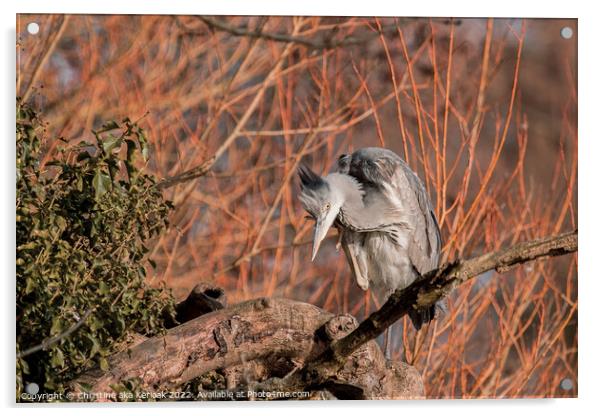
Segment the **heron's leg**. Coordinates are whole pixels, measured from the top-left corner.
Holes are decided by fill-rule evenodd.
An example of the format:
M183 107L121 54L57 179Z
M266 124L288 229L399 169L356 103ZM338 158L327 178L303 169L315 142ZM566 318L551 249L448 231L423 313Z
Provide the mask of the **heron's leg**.
M392 337L392 332L391 327L387 327L384 334L384 349L385 359L387 360L391 360Z

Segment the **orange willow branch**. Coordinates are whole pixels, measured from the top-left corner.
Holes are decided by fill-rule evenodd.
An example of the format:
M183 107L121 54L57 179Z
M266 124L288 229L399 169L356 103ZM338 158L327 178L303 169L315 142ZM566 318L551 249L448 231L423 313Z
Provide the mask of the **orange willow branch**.
M362 345L380 335L387 328L409 312L411 308L432 306L461 284L490 270L501 272L506 271L513 266L543 257L557 256L576 252L578 247L577 230L561 235L520 243L499 251L489 253L467 260L458 260L453 263L444 265L418 280L408 287L394 292L380 309L373 313L348 335L332 344L312 361L306 363L304 367L283 379L274 379L260 385L258 389L290 391L298 391L319 386L335 375L345 363L348 357Z

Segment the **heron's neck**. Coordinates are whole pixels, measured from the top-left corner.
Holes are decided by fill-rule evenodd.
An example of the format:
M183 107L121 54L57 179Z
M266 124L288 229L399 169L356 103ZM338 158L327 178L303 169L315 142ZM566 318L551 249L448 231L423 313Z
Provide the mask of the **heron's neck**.
M340 180L345 184L339 188L342 194L343 200L343 205L348 207L352 206L358 209L362 208L364 205L363 199L364 195L364 191L361 184L354 178L344 174L340 174Z
M329 182L333 184L333 188L339 193L342 202L338 218L342 225L358 231L366 230L366 227L371 228L376 224L368 219L370 215L364 204L364 191L361 184L354 178L348 175L336 173L329 175Z

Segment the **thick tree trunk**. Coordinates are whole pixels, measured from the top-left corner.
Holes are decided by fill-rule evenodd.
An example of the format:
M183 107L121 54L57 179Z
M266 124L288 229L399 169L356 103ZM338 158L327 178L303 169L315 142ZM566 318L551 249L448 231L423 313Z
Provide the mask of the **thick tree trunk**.
M142 389L147 391L176 390L178 386L216 370L225 370L228 390L252 390L254 385L275 377L282 378L288 373L303 366L307 360L316 357L333 341L345 336L357 327L357 321L349 315L335 316L313 305L286 299L273 299L261 298L207 313L171 329L164 335L145 340L109 358L109 371L94 370L83 375L73 382L74 389L79 391L82 382L94 393L109 393L114 390L110 386L132 378L142 379ZM424 394L422 380L417 370L403 363L387 364L377 343L371 340L357 350L335 376L320 385L308 386L308 390L330 392L322 397L382 399L422 398Z

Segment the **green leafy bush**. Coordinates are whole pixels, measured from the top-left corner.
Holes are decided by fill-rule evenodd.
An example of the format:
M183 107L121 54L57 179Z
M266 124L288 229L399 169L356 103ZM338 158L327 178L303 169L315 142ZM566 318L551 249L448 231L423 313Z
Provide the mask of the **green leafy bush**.
M165 229L171 204L163 199L154 178L141 170L148 158L147 142L142 129L126 118L121 125L112 121L94 133L95 141L71 145L59 140L60 145L42 153L44 125L31 108L17 102L16 142L17 164L16 235L17 398L21 394L24 384L34 382L48 392L60 392L75 375L85 369L98 365L107 369L107 358L131 332L152 336L162 330L165 313L173 315L174 302L170 292L164 288L152 288L145 283L147 265L152 265L145 242Z

